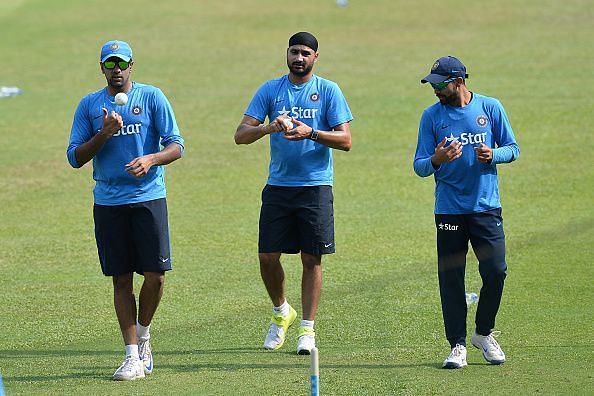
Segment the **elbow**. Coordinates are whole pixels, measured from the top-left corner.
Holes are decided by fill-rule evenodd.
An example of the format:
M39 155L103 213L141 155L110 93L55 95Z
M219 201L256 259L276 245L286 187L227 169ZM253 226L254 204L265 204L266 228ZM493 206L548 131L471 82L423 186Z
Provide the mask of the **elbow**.
M238 127L235 133L234 137L234 141L236 145L246 144L245 143L244 141L243 141L241 132L239 127Z
M347 152L351 150L352 146L352 140L350 137L344 141L340 148L343 151Z
M514 160L517 160L519 158L520 154L520 149L518 145L516 145L516 149L514 157Z
M75 152L70 152L68 153L67 154L67 160L71 167L77 169L77 168L81 168L83 164L80 164L78 160L77 161Z

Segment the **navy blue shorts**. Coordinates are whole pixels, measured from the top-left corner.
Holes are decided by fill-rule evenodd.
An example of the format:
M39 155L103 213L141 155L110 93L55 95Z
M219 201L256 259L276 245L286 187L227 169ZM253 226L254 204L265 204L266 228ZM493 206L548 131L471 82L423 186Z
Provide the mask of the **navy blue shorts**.
M262 192L262 204L259 225L259 253L273 253L277 252L294 254L302 252L317 256L335 253L333 205L332 186L287 187L266 185Z
M170 246L166 198L156 200L125 205L109 206L95 204L93 211L95 226L95 234L100 262L103 274L107 276L120 275L133 272L141 274L145 272L159 272L171 270Z

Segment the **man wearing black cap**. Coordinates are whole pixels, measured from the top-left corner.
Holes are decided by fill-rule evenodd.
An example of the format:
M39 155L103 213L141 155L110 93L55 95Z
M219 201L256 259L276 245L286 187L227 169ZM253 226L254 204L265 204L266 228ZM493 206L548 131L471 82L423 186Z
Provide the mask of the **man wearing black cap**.
M430 73L420 82L430 84L439 101L423 111L420 123L417 148L414 159L414 170L422 178L433 174L436 182L435 195L435 222L437 233L438 273L441 300L446 336L452 349L443 364L443 368L460 368L466 366L466 323L467 309L464 283L466 259L469 240L478 259L482 285L471 343L482 351L484 358L493 365L505 362L505 355L494 337L498 334L493 330L502 295L507 266L505 259L505 241L499 196L496 164L512 162L519 157L519 150L514 134L504 109L498 100L469 91L465 84L467 77L466 68L460 60L451 55L439 59L434 63Z
M113 376L113 380L135 380L153 372L153 361L150 342L150 325L163 293L165 272L172 269L170 249L165 183L163 166L182 157L184 145L171 105L161 90L153 86L132 81L131 76L133 65L132 49L127 42L112 39L102 46L99 61L107 86L84 97L75 111L67 154L71 167L79 168L89 161L93 161L93 177L95 181L93 214L98 255L103 275L112 277L115 309L125 346L125 359ZM138 299L138 313L133 287L134 272L145 276Z
M349 123L353 118L346 100L337 84L313 74L313 67L318 57L318 41L311 33L298 32L289 39L287 54L288 74L266 82L258 89L247 109L235 133L235 144L250 144L269 134L271 156L268 181L262 193L262 203L259 225L259 258L261 275L273 305L273 314L263 348L272 350L280 348L284 343L287 331L298 315L285 299L284 274L280 259L282 253L296 254L300 252L303 266L302 283L302 319L298 335L297 354L309 354L315 345L314 320L318 305L322 282L321 255L335 253L333 214L333 165L331 148L347 151L352 147ZM263 124L267 117L270 124Z

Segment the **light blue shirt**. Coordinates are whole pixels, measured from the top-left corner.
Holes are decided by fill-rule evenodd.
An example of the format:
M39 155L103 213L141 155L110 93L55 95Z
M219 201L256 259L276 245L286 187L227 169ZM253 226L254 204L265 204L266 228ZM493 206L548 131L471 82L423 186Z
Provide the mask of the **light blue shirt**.
M88 141L101 130L103 119L102 108L119 113L122 117L124 126L110 138L106 142L93 158L93 177L96 182L94 190L94 203L109 206L142 202L166 197L164 166L153 166L144 177L137 178L127 173L124 166L138 156L159 152L161 148L173 143L180 145L183 153L184 141L180 134L171 105L160 89L152 86L134 82L132 88L128 94L128 103L123 106L115 105L113 96L108 95L107 87L86 96L81 100L75 113L67 153L67 157L71 166L77 168L81 166L76 160L75 151L77 147Z
M267 81L256 92L244 115L252 117L263 123L268 116L270 122L282 114L295 118L316 130L330 131L335 127L346 122L350 122L353 118L345 98L337 84L333 82L314 75L308 82L301 85L295 85L290 82L287 74L279 78ZM271 133L270 138L270 153L271 157L267 184L279 186L302 186L333 185L333 166L332 151L329 147L308 139L297 141L290 141L284 138L282 133Z
M496 164L511 162L518 158L520 151L515 139L514 134L504 109L497 99L473 93L470 103L463 107L444 105L438 102L426 109L422 115L419 128L418 141L413 165L415 171L419 176L424 177L434 174L436 184L435 191L435 214L465 214L482 212L501 207L499 195ZM437 145L445 138L447 138L446 146L456 140L462 144L462 156L454 161L442 164L436 169L432 166L431 159ZM491 163L480 163L473 149L483 143L493 149L493 158Z

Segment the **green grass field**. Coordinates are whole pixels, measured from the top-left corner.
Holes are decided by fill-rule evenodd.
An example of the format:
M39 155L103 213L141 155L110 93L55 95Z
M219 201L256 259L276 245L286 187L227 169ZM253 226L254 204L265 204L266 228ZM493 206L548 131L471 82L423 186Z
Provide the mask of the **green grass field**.
M256 251L260 193L267 174L268 144L265 139L250 146L235 146L232 135L254 91L263 81L286 73L285 50L288 37L299 29L315 32L321 44L316 73L339 83L354 113L352 152L335 152L335 198L337 253L324 259L324 290L316 322L322 395L447 394L594 394L593 249L594 241L592 95L594 8L590 0L456 1L352 0L347 8L338 8L332 0L292 2L272 0L129 2L110 3L93 0L1 0L0 11L1 85L24 88L22 96L0 99L0 369L7 395L64 394L306 395L308 391L309 359L295 355L296 330L291 331L284 350L271 353L261 349L271 308L259 276ZM114 37L130 41L136 58L134 79L161 87L172 103L186 143L185 157L167 168L171 234L175 270L167 274L164 298L152 326L155 372L151 377L131 383L114 383L110 377L123 358L123 347L113 308L111 281L101 275L93 235L91 166L72 170L64 157L73 114L80 97L105 85L97 63L101 44ZM438 292L433 217L433 179L419 179L411 169L421 111L436 100L430 89L419 83L437 57L449 54L458 56L468 65L470 90L499 98L506 108L523 154L516 163L499 167L507 239L509 273L497 327L508 360L503 366L487 366L478 350L469 349L469 367L453 371L439 369L449 349L444 336ZM299 307L300 264L296 256L285 256L289 302ZM467 290L478 291L480 283L475 257L468 254ZM468 327L471 332L476 306L470 307Z

